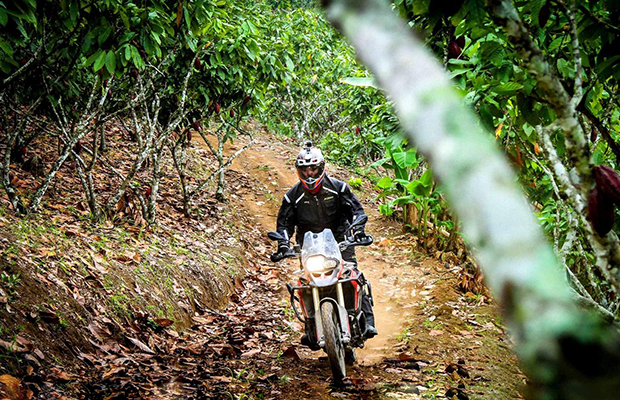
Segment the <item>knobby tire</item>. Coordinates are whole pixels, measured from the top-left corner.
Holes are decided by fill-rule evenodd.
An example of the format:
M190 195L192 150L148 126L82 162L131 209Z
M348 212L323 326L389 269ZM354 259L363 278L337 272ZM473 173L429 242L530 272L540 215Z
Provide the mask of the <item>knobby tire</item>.
M345 356L345 352L343 344L340 337L340 331L338 327L338 320L333 303L326 302L321 305L321 316L323 325L325 340L325 346L324 350L326 351L332 372L333 377L335 382L341 382L346 377Z

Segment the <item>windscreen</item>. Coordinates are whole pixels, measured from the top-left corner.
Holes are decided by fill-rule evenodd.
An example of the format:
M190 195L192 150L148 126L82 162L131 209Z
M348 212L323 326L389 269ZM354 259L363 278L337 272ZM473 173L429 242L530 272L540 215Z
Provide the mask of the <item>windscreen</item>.
M324 255L326 258L338 260L339 263L342 259L338 244L333 235L332 231L330 229L326 229L319 233L314 233L309 231L305 233L303 245L301 253L302 262L304 266L308 257L316 255Z

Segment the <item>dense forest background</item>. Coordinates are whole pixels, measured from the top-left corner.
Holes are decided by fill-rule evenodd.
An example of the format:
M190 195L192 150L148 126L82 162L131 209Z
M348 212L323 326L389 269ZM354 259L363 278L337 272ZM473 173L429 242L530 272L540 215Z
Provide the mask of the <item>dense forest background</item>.
M311 1L94 1L69 0L57 1L20 0L0 3L0 113L1 183L13 212L24 218L36 216L56 185L58 172L67 170L81 181L84 207L92 224L108 222L149 226L158 223L158 203L173 191L188 219L201 212L195 201L204 195L226 200L225 170L241 151L225 157L223 145L252 134L247 125L255 121L276 132L300 141L311 139L321 147L330 162L350 166L376 186L379 212L401 221L427 252L458 252L459 263L479 275L470 251L463 251L461 226L449 208L442 186L435 181L427 159L420 154L403 132L392 101L381 91L371 73L356 60L356 52L328 22L319 6ZM478 124L508 157L534 213L552 245L576 299L598 311L611 325L620 323L620 252L615 207L620 200L620 177L616 171L620 158L620 105L618 98L620 71L620 4L613 0L577 2L560 0L484 1L395 0L391 4L392 12L407 20L409 28L439 60L464 104L478 116ZM192 135L215 135L217 142L209 147L218 164L206 171L196 169L188 152ZM112 124L123 126L122 140L127 144L122 169L105 129ZM162 187L162 177L174 170L174 187ZM13 275L2 272L2 284L7 292ZM113 181L98 180L100 169L116 177ZM32 173L29 182L19 179L17 171Z

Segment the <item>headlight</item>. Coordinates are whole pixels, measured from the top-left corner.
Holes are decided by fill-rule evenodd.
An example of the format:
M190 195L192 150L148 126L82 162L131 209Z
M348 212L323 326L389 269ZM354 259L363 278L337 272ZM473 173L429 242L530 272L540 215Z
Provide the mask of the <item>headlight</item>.
M337 265L337 261L328 259L320 255L316 255L318 256L313 256L309 257L306 261L305 267L306 267L310 273L319 272L335 268Z

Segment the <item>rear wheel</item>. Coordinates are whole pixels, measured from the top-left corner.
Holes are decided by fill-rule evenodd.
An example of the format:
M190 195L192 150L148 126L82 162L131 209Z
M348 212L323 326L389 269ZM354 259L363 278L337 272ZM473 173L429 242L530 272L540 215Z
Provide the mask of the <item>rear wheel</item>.
M321 305L321 315L325 339L325 348L335 382L341 382L346 375L345 358L345 354L344 347L341 341L337 315L333 304L329 302L326 302Z

